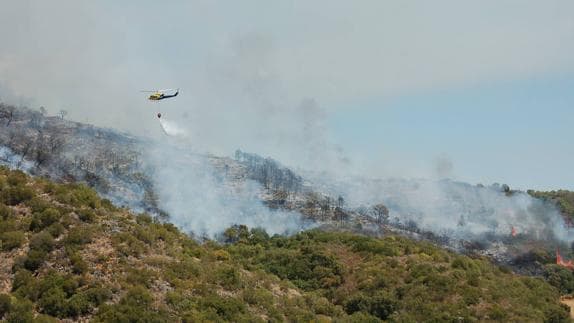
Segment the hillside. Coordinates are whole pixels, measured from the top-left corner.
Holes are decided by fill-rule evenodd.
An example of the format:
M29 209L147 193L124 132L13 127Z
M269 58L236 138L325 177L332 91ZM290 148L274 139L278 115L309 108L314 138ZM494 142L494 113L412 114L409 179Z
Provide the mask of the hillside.
M0 316L9 322L70 320L171 322L176 321L325 321L359 322L384 320L403 321L439 320L444 321L502 320L507 321L567 321L568 310L559 304L559 291L541 279L516 275L495 266L484 259L473 259L442 250L432 245L394 236L378 239L340 232L306 231L291 237L269 236L262 230L236 226L225 231L220 242L209 240L199 243L168 223L161 223L146 214L134 214L127 210L114 207L109 201L100 199L93 190L78 184L56 184L41 178L30 178L21 172L0 168L0 242Z
M0 104L0 163L34 175L45 176L59 182L84 183L117 206L167 219L184 232L213 238L231 225L242 223L254 227L264 227L271 233L294 233L310 227L319 227L329 230L346 230L374 236L390 233L430 242L462 254L483 255L517 272L533 275L544 275L544 264L553 262L554 251L559 248L565 257L571 258L569 242L572 234L564 229L564 218L568 218L568 201L545 198L544 193L530 194L512 190L506 185L476 185L448 180L433 181L427 180L349 178L332 174L317 174L300 170L296 172L272 159L237 150L232 158L201 153L173 138L167 137L157 140L132 136L112 129L100 128L47 115L40 111Z
M574 222L574 192L566 190L548 191L549 192L529 190L528 193L533 196L541 199L550 201L556 204L564 216L568 221L571 226Z

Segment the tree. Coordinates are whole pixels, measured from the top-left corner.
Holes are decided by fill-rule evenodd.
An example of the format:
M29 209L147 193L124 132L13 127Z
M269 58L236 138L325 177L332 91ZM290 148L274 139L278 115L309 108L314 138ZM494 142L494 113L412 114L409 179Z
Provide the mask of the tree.
M68 111L63 109L59 111L59 115L62 120L64 120L64 118L68 115Z
M344 198L341 196L339 196L337 202L337 207L342 208L344 205Z
M45 107L41 106L39 109L39 110L41 114L41 115L45 117L47 115L47 111Z
M0 103L0 119L6 119L7 121L6 127L7 125L8 127L11 123L14 117L14 113L15 109L13 106L7 106L3 104Z
M329 213L331 209L330 202L331 204L330 199L329 197L326 197L321 206L322 217L322 221L323 219L324 221L327 214L328 211Z
M338 207L336 207L334 211L335 215L335 218L339 220L341 225L349 218L349 216L342 208Z
M378 204L374 206L373 205L372 209L377 221L377 223L381 224L384 223L388 223L389 217L389 211L387 207L383 204Z
M43 123L43 115L39 112L37 112L33 111L29 123L30 127L35 130L40 131L41 128Z

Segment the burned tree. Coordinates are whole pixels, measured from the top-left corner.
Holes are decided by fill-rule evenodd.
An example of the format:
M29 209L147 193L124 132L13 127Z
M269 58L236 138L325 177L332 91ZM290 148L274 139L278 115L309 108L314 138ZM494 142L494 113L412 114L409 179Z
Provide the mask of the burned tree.
M0 119L2 119L6 120L6 126L10 126L10 125L14 118L15 108L12 106L8 106L0 103Z
M62 121L63 120L64 120L67 115L68 115L68 111L63 109L59 111L59 115Z
M335 217L339 222L342 226L343 224L343 223L349 219L349 214L339 207L336 207L334 211L335 215Z
M303 184L302 178L294 173L288 168L284 167L274 160L270 158L263 158L255 154L250 154L237 150L235 153L235 159L246 167L249 178L259 182L267 189L277 191L277 190L284 191L288 193L293 193L300 192Z
M331 209L331 201L329 197L326 197L323 201L321 205L321 210L322 220L324 221L328 213L330 213Z
M378 224L387 224L389 219L389 211L387 207L383 204L377 204L372 207L372 211L375 217Z

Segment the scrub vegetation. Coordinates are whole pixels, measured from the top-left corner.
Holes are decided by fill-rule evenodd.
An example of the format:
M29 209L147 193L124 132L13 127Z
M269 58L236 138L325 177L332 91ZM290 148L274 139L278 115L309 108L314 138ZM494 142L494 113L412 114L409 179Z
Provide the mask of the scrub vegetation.
M559 303L560 293L570 292L574 286L571 272L550 265L546 279L516 275L481 258L471 258L446 251L430 244L393 236L378 239L342 232L306 231L290 237L268 235L264 230L237 225L227 229L218 241L209 240L198 242L169 223L163 223L146 214L134 214L99 198L94 191L80 184L56 184L41 178L30 178L21 172L0 168L0 318L9 322L54 322L63 319L102 322L203 322L281 322L285 321L304 322L453 321L459 322L476 321L555 322L568 321L568 309Z

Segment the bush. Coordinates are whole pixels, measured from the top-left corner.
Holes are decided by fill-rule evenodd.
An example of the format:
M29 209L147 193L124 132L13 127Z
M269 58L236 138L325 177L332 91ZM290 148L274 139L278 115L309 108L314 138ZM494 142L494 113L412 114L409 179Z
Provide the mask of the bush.
M238 270L234 267L225 266L216 270L214 277L216 281L215 282L220 284L223 287L227 289L232 290L236 289L240 287L242 282Z
M64 242L67 245L81 245L86 244L91 242L93 237L93 232L91 229L84 226L79 226L73 228L69 230L68 234Z
M310 290L338 286L342 281L342 269L334 257L327 255L317 248L309 247L303 247L298 253L290 250L277 250L264 255L260 260L268 271L282 278L291 280L297 286L305 290Z
M152 223L153 222L153 218L148 214L144 213L136 216L136 222L141 225L148 225Z
M94 222L96 218L96 214L92 210L88 209L82 209L77 212L80 220L87 223L92 223Z
M6 314L10 312L11 306L11 298L9 295L5 294L0 294L0 319Z
M203 309L211 308L216 312L218 316L226 320L230 321L234 321L238 316L246 311L246 307L244 303L237 299L230 297L223 298L219 296L213 294L203 297L200 301L200 308Z
M51 225L45 230L52 236L52 237L57 238L65 232L65 229L63 225L59 223L55 223Z
M100 199L95 191L84 185L78 184L70 184L68 185L64 185L57 188L56 199L61 203L70 205L76 207L81 207L86 206L90 208L95 209L101 207L101 203Z
M12 232L8 232L0 233L0 246L3 251L10 251L14 249L19 248L22 246L25 241L25 234L21 231L10 231Z
M54 238L48 232L44 231L37 234L33 235L31 239L30 240L30 250L39 251L43 251L41 252L47 253L51 252L54 248L55 242Z
M61 217L61 215L59 211L53 208L48 208L39 213L35 213L30 224L30 230L38 232L47 227L59 221Z
M69 257L72 267L72 272L75 274L83 274L87 272L88 270L88 266L87 264L78 253L72 253Z
M8 205L14 206L27 201L33 198L35 194L31 188L19 186L17 187L11 187L6 190L2 191L1 194L2 201Z
M357 294L350 297L345 303L345 311L350 314L358 312L365 312L384 320L385 320L393 313L396 308L396 301L381 291L373 296L367 296L363 294Z
M13 218L14 214L14 211L9 207L3 204L0 204L0 221L3 220L7 220Z
M27 183L27 176L24 172L17 170L15 171L11 171L7 178L7 181L9 185L14 186L21 186Z
M16 299L16 301L11 304L11 308L5 320L9 323L33 322L34 317L33 312L33 303L26 299Z
M38 304L42 313L45 313L53 316L62 317L66 317L68 312L67 311L67 298L65 293L62 289L58 288L52 288L43 294L39 300L38 299Z
M37 196L26 202L26 205L30 208L33 213L40 213L42 212L51 206L51 204L42 198Z
M563 267L556 265L548 265L545 269L545 275L546 279L549 283L557 288L564 294L570 293L574 292L574 274L569 270Z
M118 304L101 306L94 321L99 322L140 322L144 317L146 322L169 322L173 321L166 313L162 313L152 308L153 296L143 287L137 286L130 289Z
M25 268L31 271L35 271L40 268L45 261L47 257L47 253L43 251L39 250L29 250L29 251L24 259L24 268Z

